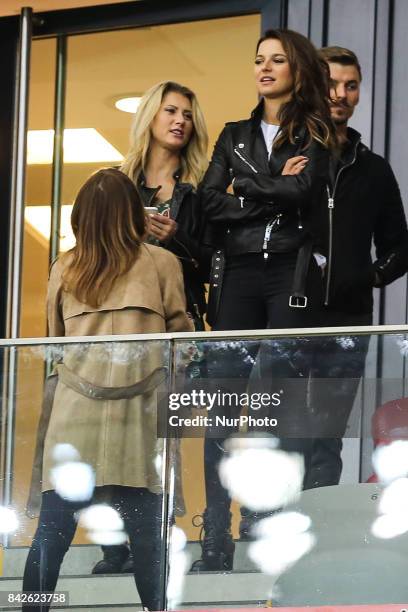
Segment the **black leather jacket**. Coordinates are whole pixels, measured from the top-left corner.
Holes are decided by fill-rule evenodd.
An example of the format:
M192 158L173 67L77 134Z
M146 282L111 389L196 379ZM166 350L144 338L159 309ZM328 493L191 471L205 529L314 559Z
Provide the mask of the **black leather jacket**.
M296 251L312 231L314 203L321 199L329 173L329 152L315 140L308 146L308 137L305 128L298 129L294 137L294 144L287 142L271 155L269 160L260 124L263 111L263 100L247 120L227 124L216 142L212 159L199 190L208 225L204 240L224 250L227 256L264 251L277 252ZM287 159L300 154L308 156L309 160L303 172L296 176L282 176L281 172ZM227 189L233 183L234 195L226 193Z
M362 143L360 133L348 127L348 144L343 150L341 158L332 170L331 180L327 187L327 194L322 200L317 231L320 235L319 240L323 245L322 252L328 257L325 273L325 303L329 309L340 312L363 314L371 314L373 306L372 288L385 286L407 272L408 266L408 233L404 210L398 185L389 163L383 158L373 153ZM371 249L373 240L377 259L372 262Z
M170 217L176 221L178 225L175 235L166 243L161 243L162 247L167 249L175 254L182 264L187 305L187 310L193 315L196 320L205 313L206 307L204 282L208 282L210 262L212 250L200 244L199 239L202 223L202 215L200 202L194 189L191 184L179 182L179 174L175 172L176 183L170 205ZM146 187L142 176L137 187L145 207L154 205L154 200L160 187L154 188Z

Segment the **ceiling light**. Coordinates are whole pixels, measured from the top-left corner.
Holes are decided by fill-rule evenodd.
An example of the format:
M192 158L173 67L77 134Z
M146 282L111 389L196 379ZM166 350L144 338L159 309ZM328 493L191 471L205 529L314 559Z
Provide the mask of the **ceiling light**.
M51 210L50 206L40 206L29 205L25 207L25 221L30 224L38 234L48 242L50 240L51 218ZM60 251L64 252L75 246L75 238L72 231L71 224L71 219L72 205L61 205L61 211L60 236Z
M124 97L119 99L115 101L115 107L119 110L130 113L134 114L137 110L141 100L141 96L134 96L132 97Z
M64 129L63 152L63 159L64 163L87 163L110 162L119 162L123 160L122 154L114 147L94 128L82 128L78 129ZM27 164L52 164L53 152L54 130L29 130L27 136Z

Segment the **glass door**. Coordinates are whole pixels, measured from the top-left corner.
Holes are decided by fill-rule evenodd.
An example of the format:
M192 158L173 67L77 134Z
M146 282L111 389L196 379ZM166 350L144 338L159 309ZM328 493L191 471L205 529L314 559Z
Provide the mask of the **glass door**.
M139 98L149 87L162 80L173 80L189 87L196 93L207 123L210 140L208 155L226 122L248 117L257 100L252 73L253 52L261 29L261 14L238 16L66 36L64 100L59 103L63 111L63 157L58 179L57 191L60 195L59 252L66 251L75 244L69 221L75 195L89 175L102 167L119 165L127 151L133 114L117 107L124 98ZM50 263L51 201L56 190L53 168L53 144L58 80L55 76L58 62L56 37L33 40L30 94L21 310L21 336L38 337L47 335L46 300L48 272ZM32 464L43 391L43 358L27 367L20 363L17 392L31 389L29 404L17 400L15 440L24 439L24 445L15 445L13 491L21 506L28 495L32 472L24 467ZM181 475L186 513L176 518L176 523L189 541L199 542L199 529L192 523L193 516L203 512L205 505L203 479L191 479L189 473L203 473L203 439L184 439L180 445L181 461L191 467ZM78 529L74 542L76 561L63 565L62 578L75 574L90 575L95 565L103 556L103 550L89 542L85 531ZM36 527L37 519L24 518L24 531L11 541L12 546L28 547ZM239 510L237 505L234 510L233 533L238 538ZM115 599L113 591L111 603L124 604L122 599ZM197 543L193 547L193 556L197 554L199 547ZM193 586L202 590L203 584L201 580Z

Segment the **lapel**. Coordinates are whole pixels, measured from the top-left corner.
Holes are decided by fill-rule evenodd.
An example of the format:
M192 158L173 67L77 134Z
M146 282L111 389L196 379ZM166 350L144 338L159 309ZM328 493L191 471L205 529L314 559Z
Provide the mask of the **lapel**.
M253 134L253 138L251 139L250 148L251 156L265 172L269 172L268 161L268 153L265 141L260 123L255 134Z
M272 175L281 174L283 168L287 160L292 157L299 155L302 147L305 134L305 128L299 128L295 131L294 138L294 143L287 141L280 147L276 150L273 150L268 163L269 169Z
M160 189L160 186L154 188L150 188L145 185L143 180L137 187L138 192L144 206L154 206L154 201L156 196Z
M181 204L186 194L193 190L192 184L179 182L181 172L178 170L172 175L176 182L170 204L170 217L175 220L177 220ZM141 173L138 186L137 186L139 194L143 202L144 206L150 206L154 205L154 200L160 188L160 186L152 188L146 186L144 175Z
M170 217L175 220L177 219L183 199L184 199L187 193L192 192L193 188L191 184L187 183L176 182L170 204Z
M274 176L281 173L287 159L300 154L306 132L304 127L296 129L294 135L294 143L287 142L278 149L273 151L268 161L268 154L261 126L261 121L263 114L264 102L262 98L251 114L250 157L267 172Z
M261 99L256 108L251 112L251 126L249 148L249 155L264 171L268 172L268 154L261 126L261 121L263 114L263 99Z

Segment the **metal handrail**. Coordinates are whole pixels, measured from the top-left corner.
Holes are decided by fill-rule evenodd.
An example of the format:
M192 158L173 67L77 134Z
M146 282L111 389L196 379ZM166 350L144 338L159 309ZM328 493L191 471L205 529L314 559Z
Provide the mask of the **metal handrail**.
M142 341L167 341L188 340L192 341L203 340L209 341L234 339L249 340L254 339L286 337L306 337L356 335L408 334L408 325L378 325L374 326L354 326L282 329L248 330L240 330L197 332L182 332L147 334L128 334L118 335L54 337L7 339L0 339L0 348L4 348L16 346L31 346L61 344L75 344L94 343Z

